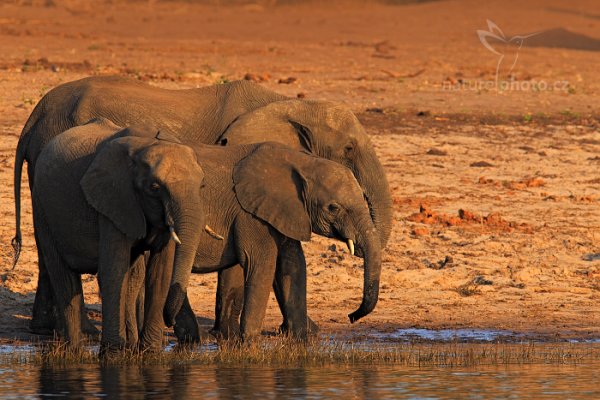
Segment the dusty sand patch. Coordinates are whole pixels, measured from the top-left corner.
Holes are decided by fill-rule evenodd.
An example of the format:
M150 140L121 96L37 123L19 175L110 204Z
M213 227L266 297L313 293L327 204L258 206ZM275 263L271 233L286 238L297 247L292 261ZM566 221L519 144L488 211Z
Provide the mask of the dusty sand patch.
M568 90L512 92L468 90L470 82L493 79L497 62L478 40L474 30L486 28L486 19L492 19L510 35L560 27L593 38L600 38L599 11L595 1L571 1L567 13L558 1L505 2L445 1L400 6L369 5L332 7L298 6L234 8L171 2L116 3L93 8L74 0L58 7L17 6L0 1L0 41L3 51L0 61L0 179L4 182L0 191L0 338L25 337L37 278L37 257L32 232L30 197L23 184L23 252L17 269L11 270L10 240L14 234L12 167L18 135L34 105L52 86L91 74L123 74L165 87L185 88L247 77L288 95L343 101L352 107L364 123L388 172L394 198L395 226L384 259L380 302L375 312L355 326L350 326L346 315L360 303L362 279L361 260L352 258L341 245L319 237L305 245L309 272L309 313L326 332L362 335L373 329L390 332L400 328L490 328L563 337L600 336L600 283L598 185L599 84L596 51L524 46L513 72L517 80L569 81ZM194 276L190 290L193 307L206 325L212 319L216 275ZM98 290L94 277L84 277L86 300L93 310L99 310ZM264 328L272 333L281 320L273 298ZM445 218L429 220L415 218L421 207ZM464 88L444 91L446 81Z

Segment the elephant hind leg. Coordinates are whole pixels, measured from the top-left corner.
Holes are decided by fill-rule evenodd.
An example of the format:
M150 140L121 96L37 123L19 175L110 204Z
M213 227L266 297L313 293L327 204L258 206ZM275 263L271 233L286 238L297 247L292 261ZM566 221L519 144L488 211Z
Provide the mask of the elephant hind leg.
M31 332L40 335L52 335L54 330L63 332L65 327L57 324L56 307L56 303L53 292L52 286L43 255L41 250L41 246L36 228L34 235L38 251L38 282L32 312L32 318L29 325ZM81 319L82 333L98 338L100 332L93 324L90 320L85 309L84 300L82 295L81 300L80 308L82 312Z
M131 267L127 272L125 277L124 286L126 291L125 318L126 341L126 345L131 348L135 348L138 344L139 332L141 321L138 322L138 296L143 289L145 274L145 259L143 254L135 259ZM143 314L139 317L143 318Z
M38 251L38 282L32 312L32 318L29 325L31 332L40 335L52 335L54 330L61 327L55 326L56 317L54 308L55 304L50 278L47 271L37 232L35 232L35 239Z
M56 304L59 324L62 328L62 336L68 342L70 347L79 347L81 340L81 317L82 313L81 306L83 302L83 292L80 274L71 270L58 252L46 226L42 223L42 227L38 228L41 250L51 284Z

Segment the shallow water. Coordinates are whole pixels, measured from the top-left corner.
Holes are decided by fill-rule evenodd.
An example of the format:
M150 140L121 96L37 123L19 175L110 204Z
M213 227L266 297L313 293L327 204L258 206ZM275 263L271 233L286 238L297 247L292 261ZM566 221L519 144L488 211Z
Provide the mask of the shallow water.
M420 398L437 399L460 398L468 399L509 398L542 399L572 398L600 398L600 385L597 380L600 364L576 365L532 365L482 366L471 368L425 368L390 366L337 366L302 368L278 368L254 366L242 367L228 367L198 365L101 367L97 365L83 365L63 367L47 367L25 364L0 367L0 398L47 398L51 397L80 398L104 397L109 398L255 398L259 399L280 398Z
M467 342L473 341L482 342L489 342L509 339L513 340L526 339L525 335L505 330L466 329L446 329L436 330L417 328L406 328L387 333L373 333L371 336L378 339L411 341L415 339L419 339L440 342L450 341Z

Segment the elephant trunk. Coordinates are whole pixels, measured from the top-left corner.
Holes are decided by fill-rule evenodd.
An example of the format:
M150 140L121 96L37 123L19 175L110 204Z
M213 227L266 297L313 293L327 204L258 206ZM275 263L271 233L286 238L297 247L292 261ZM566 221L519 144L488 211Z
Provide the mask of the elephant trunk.
M204 225L201 211L198 206L193 208L174 213L174 227L181 244L177 244L174 260L172 278L163 313L164 322L169 327L174 325L176 316L179 312L187 294L187 288L191 274L197 248Z
M362 303L358 309L349 315L350 322L353 323L372 312L376 305L378 300L379 286L381 271L381 247L378 235L373 226L369 221L370 228L359 231L357 238L357 245L361 248L364 259L364 282Z
M353 171L359 184L364 191L371 215L372 220L377 230L382 249L385 248L391 234L393 213L392 206L392 200L389 186L384 169L373 150L372 155L370 151L365 153L361 162L357 161L356 170Z

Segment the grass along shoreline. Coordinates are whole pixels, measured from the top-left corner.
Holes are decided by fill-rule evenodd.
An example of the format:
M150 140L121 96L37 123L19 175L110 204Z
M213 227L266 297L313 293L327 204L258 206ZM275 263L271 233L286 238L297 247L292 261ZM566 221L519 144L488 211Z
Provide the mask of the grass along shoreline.
M234 342L223 342L217 345L212 340L190 347L176 348L157 353L142 353L137 351L125 350L100 359L97 346L87 346L81 351L68 350L63 343L57 341L23 346L13 346L3 345L0 355L0 365L28 364L49 365L91 364L122 365L163 365L187 363L206 365L263 365L287 367L337 365L384 365L464 367L482 365L536 364L583 364L600 362L600 344L590 343L537 343L531 342L515 343L379 343L359 344L335 340L312 340L304 344L284 338L262 338L254 343L241 345Z

